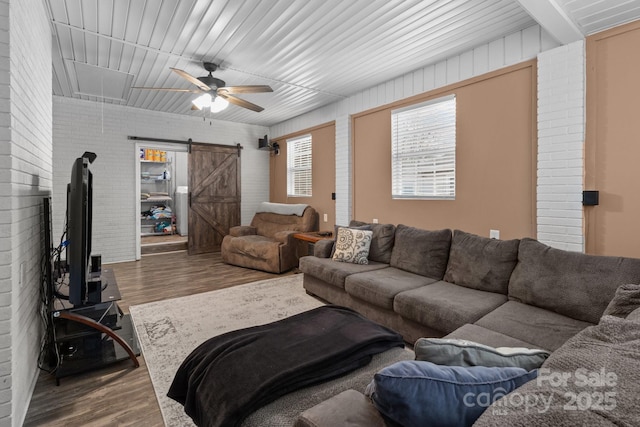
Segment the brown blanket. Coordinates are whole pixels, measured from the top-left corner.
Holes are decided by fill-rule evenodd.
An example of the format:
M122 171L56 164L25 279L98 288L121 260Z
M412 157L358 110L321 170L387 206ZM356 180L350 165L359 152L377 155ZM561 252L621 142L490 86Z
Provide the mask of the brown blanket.
M200 426L235 426L255 410L285 394L304 387L334 378L368 364L372 356L394 347L402 347L404 343L400 335L368 320L348 308L333 306L325 306L269 324L235 331L209 339L193 351L180 366L167 395L185 406L185 412Z

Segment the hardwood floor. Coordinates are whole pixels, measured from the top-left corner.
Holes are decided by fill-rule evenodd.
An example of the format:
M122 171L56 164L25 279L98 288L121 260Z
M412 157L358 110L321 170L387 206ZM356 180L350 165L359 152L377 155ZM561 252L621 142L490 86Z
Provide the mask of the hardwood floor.
M24 426L162 426L163 422L143 356L140 355L140 368L134 369L130 360L124 361L106 368L61 379L60 385L56 386L54 377L44 372L40 373L27 414ZM105 266L114 270L122 297L119 304L124 312L128 312L131 305L200 293L279 276L274 274L231 266L222 263L220 253L204 254L189 256L184 252L144 256L141 261L112 264Z

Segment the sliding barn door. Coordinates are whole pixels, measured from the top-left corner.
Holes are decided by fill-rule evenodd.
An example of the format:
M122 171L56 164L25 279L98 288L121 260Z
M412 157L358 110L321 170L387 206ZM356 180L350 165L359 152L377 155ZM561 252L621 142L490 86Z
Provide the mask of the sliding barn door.
M219 251L223 237L228 234L230 228L240 224L240 204L241 200L239 147L224 146L203 144L192 144L189 157L190 195L188 253L195 254Z

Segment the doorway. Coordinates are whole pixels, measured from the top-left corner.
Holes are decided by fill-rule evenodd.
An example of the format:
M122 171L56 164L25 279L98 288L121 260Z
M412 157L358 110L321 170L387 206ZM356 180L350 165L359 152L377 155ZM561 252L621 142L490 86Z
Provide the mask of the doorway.
M136 166L136 198L135 202L137 207L136 230L136 259L140 259L142 255L186 250L188 246L188 207L187 203L188 189L188 146L184 145L140 142L135 144Z

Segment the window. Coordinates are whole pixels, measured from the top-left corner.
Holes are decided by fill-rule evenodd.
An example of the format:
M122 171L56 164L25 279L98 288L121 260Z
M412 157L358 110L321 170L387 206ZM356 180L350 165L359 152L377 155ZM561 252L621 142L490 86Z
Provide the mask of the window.
M418 199L455 199L455 158L456 136L456 97L452 95L408 107L392 111L392 198L397 199L407 198Z
M287 195L290 197L308 197L312 196L312 138L310 134L303 136L287 140Z

